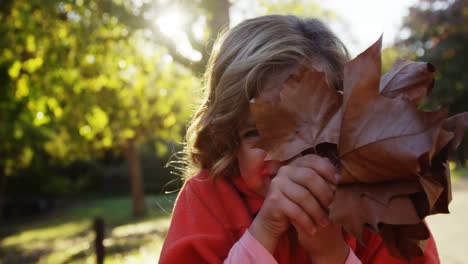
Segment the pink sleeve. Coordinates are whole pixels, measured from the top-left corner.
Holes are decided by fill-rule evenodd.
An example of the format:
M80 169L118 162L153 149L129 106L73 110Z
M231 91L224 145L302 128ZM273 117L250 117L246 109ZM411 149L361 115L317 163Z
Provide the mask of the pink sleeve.
M269 264L273 264L277 263L273 256L264 248L262 244L255 239L247 230L240 239L231 249L228 256L224 262L225 264L244 263L248 264L250 263Z
M277 262L271 254L247 231L246 231L239 241L232 247L227 258L226 258L224 262L225 264L238 263L246 263L273 264ZM361 261L357 257L352 249L350 247L349 253L346 260L344 264L361 264Z
M355 254L353 250L350 248L347 258L345 262L345 264L361 264L361 262Z

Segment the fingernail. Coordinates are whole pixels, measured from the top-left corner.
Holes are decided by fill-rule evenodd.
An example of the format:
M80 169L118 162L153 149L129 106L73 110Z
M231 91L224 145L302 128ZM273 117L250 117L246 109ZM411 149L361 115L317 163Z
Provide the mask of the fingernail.
M317 231L316 228L311 228L313 229L309 230L309 233L312 235L314 235L316 232Z
M338 182L340 180L341 176L339 173L336 173L335 176L336 181Z
M330 223L331 224L330 220L326 218L322 218L320 221L320 225L323 227L327 227Z

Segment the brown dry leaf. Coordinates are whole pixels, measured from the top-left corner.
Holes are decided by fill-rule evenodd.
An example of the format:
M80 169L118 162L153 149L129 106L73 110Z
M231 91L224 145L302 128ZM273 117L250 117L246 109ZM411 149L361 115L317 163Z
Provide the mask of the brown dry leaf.
M449 173L447 163L447 157L441 158L441 150L446 147L453 137L452 147L456 147L462 139L464 132L468 127L468 113L463 113L445 120L436 143L430 155L425 155L425 160L419 163L423 166L430 166L430 168L422 168L420 174L419 181L424 190L424 195L414 201L422 216L439 213L448 213L448 205L451 200L451 187ZM380 88L381 94L387 97L394 98L398 96L410 101L417 105L430 93L434 85L435 69L431 63L408 61L398 59L387 73L382 76L380 84ZM435 159L433 155L439 155ZM455 132L455 136L450 131Z
M453 116L447 119L444 123L444 129L454 132L454 139L452 143L452 148L454 149L458 147L462 140L465 132L468 128L468 112L463 112L465 113L460 113Z
M369 184L352 184L340 185L336 192L335 197L329 208L330 212L330 217L334 222L342 224L344 228L361 242L364 224L372 228L374 232L380 232L379 226L381 223L392 224L416 224L420 222L420 219L411 200L408 195L421 191L421 188L416 181L396 181L394 182L388 182ZM398 195L395 195L395 190L397 190Z
M435 69L433 65L429 63L424 62L406 61L408 60L397 59L389 71L382 76L379 89L381 94L387 97L392 98L402 95L404 99L411 101L418 106L422 99L430 93L434 85Z
M435 158L429 159L439 152L452 140L453 134L445 130L452 126L452 130L458 129L454 140L453 145L457 145L466 128L461 125L462 116L458 115L444 121L444 129L441 129L437 142L429 155L425 155L425 160L420 162L421 165L432 166L429 168L421 168L419 181L424 190L425 195L419 199L415 200L416 206L424 216L431 214L448 212L448 204L451 199L447 199L451 195L451 190L448 166L446 169L446 159ZM408 61L398 59L387 73L382 76L380 84L380 93L387 97L394 98L399 96L418 105L431 91L434 85L435 69L431 63ZM466 119L468 122L468 114Z
M386 97L393 98L400 96L404 99L412 102L417 106L430 93L434 85L435 69L431 63L409 61L397 59L391 69L381 77L379 92ZM425 192L425 196L414 202L417 202L417 208L424 212L423 215L426 215L435 213L448 212L448 202L444 203L436 202L444 199L447 193L451 193L451 188L447 169L440 169L441 166L445 166L446 160L430 158L442 150L449 142L454 135L442 128L437 141L429 155L424 155L425 160L420 159L420 166L431 166L431 168L421 168L421 177L419 177L419 181ZM443 122L446 129L451 124L455 130L455 123L459 123L463 119L459 117L453 117ZM463 134L464 130L461 133L461 126L458 124L459 134ZM457 139L459 136L454 139L454 144L457 144Z
M296 120L294 116L285 109L274 104L274 103L257 98L251 101L250 108L256 122L256 126L261 136L261 138L257 144L258 147L263 149L268 152L267 160L274 159L282 160L293 156L310 147L307 143L293 133L296 128Z
M341 176L340 183L343 184L357 182L366 183L410 179L416 179L421 169L421 165L418 161L419 157L431 151L434 138L440 128L433 127L417 134L390 137L386 139L381 139L350 151L343 155L340 152L341 170Z
M342 95L327 84L324 74L308 68L302 67L284 83L279 103L272 103L258 98L250 104L261 137L257 146L268 151L268 159L287 160L294 156L314 149L313 153L338 157L341 176L334 200L329 208L331 220L343 225L347 231L360 240L365 226L380 234L391 253L396 256L408 259L422 254L429 231L423 223L424 217L431 214L447 212L451 196L450 180L447 162L448 146L455 134L454 145L459 141L468 125L468 113L461 114L446 120L447 111L422 112L416 107L433 87L434 69L431 64L398 60L388 73L380 78L381 38L376 43L345 66L344 75L344 94Z
M389 184L403 179L419 181L419 188L408 194L399 188L391 188L393 195L391 199L403 199L413 205L412 196L421 195L419 206L428 208L424 210L416 208L401 208L399 214L409 218L391 219L386 218L385 210L381 211L373 210L370 214L386 227L385 231L376 229L381 234L387 247L397 256L408 258L420 255L422 250L418 239L414 240L411 233L398 233L393 231L402 225L417 224L427 215L420 212L430 212L436 205L443 192L444 187L430 177L432 173L428 170L425 178L419 177L421 172L430 167L433 157L443 143L447 144L453 135L445 133L442 126L448 111L422 112L416 106L432 87L432 73L420 65L401 61L397 63L391 71L380 80L381 39L345 66L344 77L344 96L340 139L338 147L342 170L341 183L361 183L357 185L370 186L367 182L381 182ZM346 196L341 199L337 196L333 202L337 205L334 209L344 214L353 214L345 205L347 201ZM358 238L364 225L373 224L363 217L360 226L344 227ZM409 216L417 215L418 221L411 223ZM346 226L348 220L344 219L337 221ZM361 204L368 209L371 204ZM373 193L378 197L381 193Z
M424 169L421 173L421 177L419 177L419 181L425 192L417 195L413 197L413 202L414 202L419 214L424 217L425 216L440 213L449 213L448 206L452 199L451 192L451 188L450 171L448 165L448 151L450 146L447 141L445 146L433 156L429 167ZM447 135L451 135L452 134L446 131ZM422 157L423 159L427 159L427 157Z
M324 73L302 66L289 78L285 82L282 90L280 94L280 103L276 105L258 98L253 101L250 105L251 111L256 122L257 128L261 137L256 146L267 150L268 154L267 159L280 160L287 160L307 149L312 148L321 143L337 143L339 134L340 116L339 110L342 98L341 94L331 87L328 84Z
M427 205L428 211L426 215L435 207L437 201L442 194L444 190L444 186L434 179L433 175L428 173L423 176L419 177L419 182L423 189L427 197Z
M344 74L344 96L340 140L338 146L341 163L343 167L340 183L357 182L378 182L404 178L409 179L415 179L420 171L419 157L431 151L441 129L441 125L448 113L444 110L433 112L423 112L417 109L414 104L400 96L393 98L388 98L379 94L380 70L381 65L380 58L381 39L356 58L345 65Z
M419 256L423 255L430 233L426 225L422 222L417 224L411 225L382 225L380 234L383 239L383 241L390 253L394 256L408 260L415 256Z
M434 147L434 156L430 163L430 167L421 174L420 181L425 190L426 197L415 200L416 205L422 215L430 215L440 213L449 213L448 206L452 199L451 188L450 172L448 164L448 152L449 148L456 149L463 138L465 132L468 128L468 112L464 112L453 116L445 120L443 124L443 128L436 144ZM440 191L441 189L441 194L437 195Z

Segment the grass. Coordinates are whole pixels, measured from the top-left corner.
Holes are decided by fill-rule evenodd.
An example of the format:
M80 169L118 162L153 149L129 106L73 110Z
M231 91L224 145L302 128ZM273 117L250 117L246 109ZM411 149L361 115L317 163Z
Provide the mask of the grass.
M449 161L450 173L452 181L452 184L456 182L459 179L463 177L466 178L468 178L468 167L465 167L457 165L455 162Z
M104 242L106 249L106 263L157 263L164 238L169 225L170 215L175 199L175 194L160 196L151 196L147 197L148 212L147 216L135 219L131 215L131 201L129 197L98 198L91 201L85 201L62 210L22 223L15 223L0 226L0 264L19 263L48 263L52 264L59 263L95 263L93 244L94 235L92 231L92 223L95 216L101 216L106 224L106 234ZM468 167L458 167L451 161L450 166L453 183L462 177L468 177Z
M26 223L14 223L7 226L3 225L0 231L0 264L15 263L95 263L93 244L94 235L92 231L93 218L99 216L104 219L106 226L106 234L104 242L106 249L106 263L157 263L162 244L169 225L170 213L175 199L174 195L154 196L147 197L148 213L144 218L133 218L131 214L131 200L127 197L102 198L92 201L87 201L30 221Z

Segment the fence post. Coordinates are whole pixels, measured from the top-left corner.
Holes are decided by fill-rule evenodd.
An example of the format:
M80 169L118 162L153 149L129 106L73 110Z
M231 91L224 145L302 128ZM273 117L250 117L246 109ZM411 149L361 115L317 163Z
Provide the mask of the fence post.
M103 264L105 252L103 243L104 237L104 229L105 231L104 220L100 217L96 217L94 220L95 243L96 261L97 264Z

